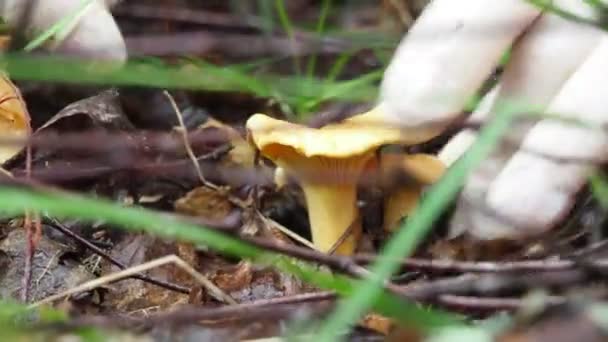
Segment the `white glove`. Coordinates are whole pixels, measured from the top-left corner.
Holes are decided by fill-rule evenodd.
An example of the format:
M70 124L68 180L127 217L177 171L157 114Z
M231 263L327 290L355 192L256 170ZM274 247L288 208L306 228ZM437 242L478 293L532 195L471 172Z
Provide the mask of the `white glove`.
M449 124L460 114L466 104L497 66L502 55L513 44L512 56L496 88L489 92L473 115L474 119L489 118L502 100L524 101L540 109L600 126L608 122L608 88L601 85L608 70L608 36L602 31L589 25L573 22L549 13L540 13L538 9L524 0L505 0L489 2L485 0L433 0L401 43L385 75L381 89L380 104L389 122L407 127L414 127L432 123ZM565 216L573 205L573 196L584 184L593 164L584 160L604 160L608 151L608 139L600 129L581 128L556 120L545 119L534 124L516 124L509 133L509 140L523 141L519 148L504 144L470 176L464 188L451 224L451 231L454 236L465 232L477 239L509 238L516 239L533 236L549 230ZM475 138L475 132L458 133L442 150L439 157L448 164L456 160ZM583 0L554 0L553 4L576 15L594 20L600 15Z
M68 33L63 40L54 46L47 46L47 48L53 49L56 53L99 60L109 60L121 62L127 59L126 46L118 26L109 12L108 7L118 2L118 0L95 0L88 7L81 16L75 21L73 25L68 27ZM33 8L31 19L26 29L29 38L33 37L49 28L57 22L77 11L83 4L82 0L38 0ZM26 4L25 0L0 0L0 16L11 26L17 25Z

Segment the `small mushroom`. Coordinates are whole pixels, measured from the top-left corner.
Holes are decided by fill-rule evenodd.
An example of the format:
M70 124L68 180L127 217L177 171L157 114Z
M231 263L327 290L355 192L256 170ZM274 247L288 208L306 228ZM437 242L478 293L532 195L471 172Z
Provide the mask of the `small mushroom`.
M380 170L386 193L384 201L383 227L385 231L392 232L397 228L400 221L414 210L426 186L435 183L443 174L446 168L443 162L434 156L425 154L401 154L387 153L380 156ZM403 175L408 179L403 179Z
M271 160L287 174L293 176L299 183L305 196L311 228L313 244L322 252L331 251L335 244L339 242L344 234L348 234L335 250L337 254L348 255L354 253L361 231L356 202L357 183L364 168L380 146L388 144L413 144L427 140L435 133L423 129L416 131L403 131L381 123L377 109L366 113L352 117L339 123L332 124L319 128L312 128L272 118L263 114L255 114L247 122L247 128L253 144L260 150L261 154Z
M274 173L273 180L275 184L277 190L281 190L283 188L287 185L289 180L288 176L283 168L279 167L277 167Z

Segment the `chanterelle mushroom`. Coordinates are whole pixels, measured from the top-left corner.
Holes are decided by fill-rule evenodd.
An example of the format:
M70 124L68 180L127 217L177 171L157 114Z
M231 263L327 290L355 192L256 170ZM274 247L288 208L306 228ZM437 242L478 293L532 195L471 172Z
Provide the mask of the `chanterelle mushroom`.
M255 114L247 122L247 128L252 141L264 156L270 159L287 173L295 177L303 190L308 208L313 243L320 251L328 252L350 228L350 235L345 238L336 249L336 253L345 255L352 254L356 247L361 231L356 204L356 192L358 180L365 165L380 146L393 143L412 144L427 140L434 135L434 131L421 129L404 134L404 131L379 123L377 110L373 110L367 113L355 116L342 122L325 126L321 128L312 128L272 118L262 114Z

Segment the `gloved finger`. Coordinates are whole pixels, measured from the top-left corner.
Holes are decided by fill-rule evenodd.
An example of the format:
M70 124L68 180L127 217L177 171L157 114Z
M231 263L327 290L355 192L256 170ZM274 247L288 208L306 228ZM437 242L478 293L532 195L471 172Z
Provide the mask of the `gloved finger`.
M495 88L487 94L469 119L482 121L488 119L496 104L507 101L515 101L529 104L542 110L556 94L565 81L569 78L596 46L601 38L601 31L591 26L575 23L552 14L543 14L529 29L526 35L516 43L513 49L511 59L500 79L500 90ZM468 147L475 135L469 131L455 137L446 144L440 153L441 159L449 164L456 160ZM592 8L577 0L560 0L555 2L556 6L592 20L598 14ZM518 135L523 134L526 127L519 124ZM461 136L468 136L466 140Z
M595 165L608 159L608 137L603 129L608 123L608 88L601 86L608 71L608 37L606 34L601 43L562 88L557 96L548 107L548 112L589 123L589 128L555 119L545 119L535 125L528 134L522 144L522 149L515 154L489 188L486 200L490 208L513 219L513 228L524 228L526 236L541 233L550 228L567 214L574 203L574 195L582 188Z
M527 101L542 110L558 93L563 85L573 74L576 69L592 54L604 35L602 31L586 25L571 22L554 15L545 14L530 29L528 33L515 47L512 60L506 69L500 84L499 94L493 99L499 104L503 100ZM508 211L499 210L500 206L524 208L527 203L516 196L509 200L508 189L502 188L500 204L490 205L486 202L486 195L489 187L515 151L511 146L501 146L470 177L463 191L452 222L451 233L456 235L466 231L474 237L480 239L511 238L534 233L545 228L530 228L526 225L516 224L518 218ZM560 7L591 19L597 13L580 1L562 0L555 3ZM453 161L462 153L461 141L452 139L441 152L442 159ZM525 124L512 127L509 141L520 139L529 130L530 126ZM524 179L532 179L532 175L519 174L517 178L510 178L509 187L527 191L530 187L514 185Z
M499 63L501 57L516 38L540 13L537 8L522 0L500 0L489 5L486 0L434 0L427 7L400 44L387 69L381 86L380 107L389 123L406 127L414 127L432 123L448 123L460 114L466 104Z
M91 3L78 19L68 28L68 32L64 39L54 45L46 46L61 54L88 58L100 60L123 61L127 58L126 46L119 28L107 8L107 4L114 4L116 0L96 0ZM33 37L43 32L67 16L77 12L82 5L82 0L38 0L33 6L31 17L26 29L29 37ZM0 5L0 15L11 26L17 25L26 4L24 0L4 0Z
M452 165L460 156L464 154L473 143L477 136L476 132L472 129L464 129L452 137L443 147L438 154L438 158L446 165ZM483 122L487 120L489 116L500 90L500 85L496 85L484 96L473 113L467 118L466 123Z

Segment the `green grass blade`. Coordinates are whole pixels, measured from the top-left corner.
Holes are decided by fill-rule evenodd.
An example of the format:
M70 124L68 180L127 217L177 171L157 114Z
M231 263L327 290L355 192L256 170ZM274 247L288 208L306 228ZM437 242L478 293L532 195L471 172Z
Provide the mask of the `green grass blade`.
M215 91L238 91L249 92L260 97L277 97L291 105L300 103L303 97L314 99L317 103L331 99L346 100L356 102L373 101L377 92L377 87L371 83L378 78L379 71L360 79L346 81L328 82L312 79L304 79L297 77L270 75L253 76L240 70L240 65L233 69L228 66L223 67L201 63L187 63L172 66L156 63L130 62L122 68L114 70L107 68L107 63L65 59L60 57L42 57L15 54L0 57L0 63L13 79L102 85L155 87L167 89L181 89Z
M286 34L289 40L293 43L295 43L295 37L292 24L289 18L285 5L284 0L275 0L275 9L282 27ZM302 71L301 68L300 59L298 56L294 56L294 61L295 71L297 76L301 75Z
M382 287L382 280L387 279L400 267L396 261L412 254L417 246L427 234L435 221L455 196L463 184L468 174L488 155L511 124L516 111L524 109L517 106L505 105L496 114L494 118L480 133L478 138L465 155L454 164L440 181L432 187L419 208L415 211L387 244L382 254L382 258L372 266L371 271L377 276L368 280L355 289L355 295L348 299L341 302L334 313L321 328L318 335L319 341L333 341L337 339L336 332L342 331L359 318L377 299Z
M316 30L317 35L321 36L325 29L325 24L331 8L332 0L323 0L322 3ZM316 58L318 57L314 53L310 58L307 67L307 76L311 79L314 75L316 63Z
M605 178L598 175L593 175L590 179L591 190L594 196L600 204L604 209L608 209L608 183Z
M25 46L24 51L28 52L33 50L37 48L53 37L56 37L59 41L65 38L66 35L65 30L67 27L71 27L75 21L79 19L81 16L88 8L93 2L93 0L82 0L80 6L72 13L70 13L54 24L48 29L40 34Z
M326 79L325 77L326 82L334 82L339 76L343 70L346 65L353 56L354 52L350 51L346 51L341 54L334 63L328 73Z

